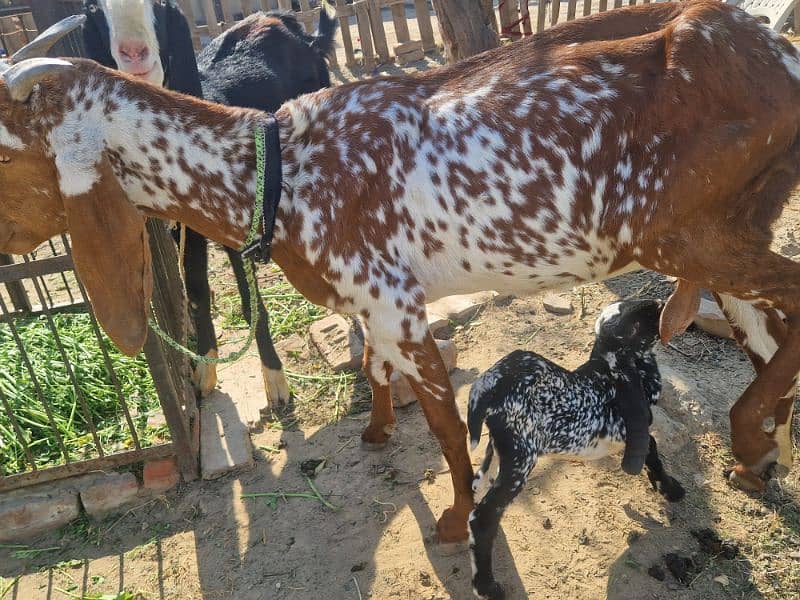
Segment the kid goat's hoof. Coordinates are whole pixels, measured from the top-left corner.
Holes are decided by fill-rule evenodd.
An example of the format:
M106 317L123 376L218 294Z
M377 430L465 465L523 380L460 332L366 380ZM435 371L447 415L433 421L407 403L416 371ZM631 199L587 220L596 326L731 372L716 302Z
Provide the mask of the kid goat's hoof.
M485 600L505 600L506 596L504 591L501 585L495 581L492 581L489 585L479 586L473 584L473 591L476 597Z

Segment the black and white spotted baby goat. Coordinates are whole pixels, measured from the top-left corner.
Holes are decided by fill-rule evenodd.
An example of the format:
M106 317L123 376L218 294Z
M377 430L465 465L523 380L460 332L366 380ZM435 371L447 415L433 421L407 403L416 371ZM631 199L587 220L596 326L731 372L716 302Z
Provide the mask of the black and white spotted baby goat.
M479 442L483 421L487 424L490 438L485 458L475 477L473 489L488 471L495 451L499 458L499 472L487 493L470 515L470 547L473 570L473 590L478 597L496 600L505 596L492 574L491 554L500 519L505 509L520 492L539 457L546 454L570 454L589 459L603 458L624 445L623 470L634 475L645 465L652 486L671 502L681 500L685 491L677 481L665 473L657 452L656 442L648 431L651 420L650 405L656 403L660 395L661 381L652 348L658 339L661 302L656 300L627 300L606 307L595 325L596 341L589 360L572 373L532 352L516 350L500 360L475 382L470 390L468 424L473 450Z

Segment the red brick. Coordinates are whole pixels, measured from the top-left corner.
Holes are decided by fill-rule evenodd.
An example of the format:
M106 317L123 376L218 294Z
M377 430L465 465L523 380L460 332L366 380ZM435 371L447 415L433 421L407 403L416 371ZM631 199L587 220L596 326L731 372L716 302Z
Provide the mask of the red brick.
M164 492L176 486L180 479L179 469L175 457L148 462L145 464L143 473L144 487L149 490L157 492Z

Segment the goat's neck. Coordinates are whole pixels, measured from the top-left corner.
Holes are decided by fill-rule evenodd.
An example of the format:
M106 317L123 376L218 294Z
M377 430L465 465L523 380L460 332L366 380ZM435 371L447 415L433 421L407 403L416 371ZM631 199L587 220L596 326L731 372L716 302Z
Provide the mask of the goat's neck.
M256 155L254 137L256 128L265 115L258 111L219 106L184 96L167 95L155 87L138 85L132 86L117 77L93 82L92 92L104 95L103 102L96 102L84 111L100 111L94 118L83 120L79 109L66 112L64 122L54 128L53 145L70 143L85 121L103 123L103 132L98 137L105 146L105 152L123 189L134 204L149 215L181 222L209 239L236 249L242 247L250 228L256 197ZM82 103L81 94L88 95L85 88L71 90L76 107ZM282 146L288 141L289 133L282 127ZM281 203L289 201L284 193Z

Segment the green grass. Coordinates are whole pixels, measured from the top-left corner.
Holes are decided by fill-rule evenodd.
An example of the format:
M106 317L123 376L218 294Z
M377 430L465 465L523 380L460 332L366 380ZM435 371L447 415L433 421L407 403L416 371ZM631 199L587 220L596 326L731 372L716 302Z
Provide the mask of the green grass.
M132 447L132 439L110 375L107 369L88 314L55 314L53 318L105 452L109 453ZM92 437L80 402L46 320L42 317L14 321L44 395L52 406L53 418L71 459L78 460L96 456ZM63 463L63 458L47 414L36 392L30 375L7 324L0 326L0 389L8 401L39 468ZM143 446L150 445L163 436L164 431L147 429L146 422L149 412L159 408L158 398L143 355L132 358L122 355L104 335L103 342L118 378ZM11 421L5 410L0 405L0 465L7 474L21 472L30 468Z

